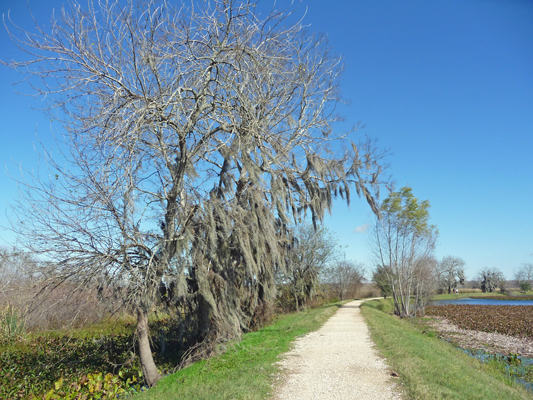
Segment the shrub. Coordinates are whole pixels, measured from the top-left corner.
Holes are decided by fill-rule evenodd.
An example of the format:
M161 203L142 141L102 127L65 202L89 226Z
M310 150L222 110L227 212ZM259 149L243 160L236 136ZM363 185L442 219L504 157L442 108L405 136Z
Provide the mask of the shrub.
M530 282L522 282L520 285L520 287L521 291L525 293L526 292L531 290L531 286Z

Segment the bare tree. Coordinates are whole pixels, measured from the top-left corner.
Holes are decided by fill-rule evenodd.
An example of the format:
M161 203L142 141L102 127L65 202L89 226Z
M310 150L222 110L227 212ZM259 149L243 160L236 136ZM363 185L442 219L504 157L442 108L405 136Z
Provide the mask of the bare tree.
M459 285L464 285L465 281L464 268L465 262L461 258L452 256L445 256L436 266L436 270L439 289L444 290L449 294Z
M356 291L362 284L364 276L364 265L350 260L343 259L332 264L325 272L325 282L326 282L333 286L335 292L342 301L350 296L354 296Z
M531 263L523 263L521 267L515 272L514 277L520 287L521 283L525 281L532 283L533 281L533 264Z
M160 377L150 351L148 315L161 294L195 313L199 340L237 337L246 327L256 306L275 295L274 268L285 268L286 226L295 216L308 211L316 227L337 195L349 201L353 188L378 212L374 199L382 182L382 155L370 140L358 146L347 141L348 135L334 136L332 130L335 104L339 99L338 80L342 67L324 37L307 34L300 23L288 24L287 13L275 11L259 19L252 1L212 0L177 9L167 3L118 1L81 4L75 2L52 18L49 31L36 22L33 33L12 26L8 28L14 42L28 55L28 61L3 62L28 74L35 93L49 100L48 113L62 125L55 153L43 149L47 171L27 172L20 181L21 192L11 225L29 251L47 261L41 265L51 288L65 282L80 288L96 284L112 291L135 310L141 365L148 385L154 385Z
M7 248L0 248L0 304L25 296L31 289L33 283L39 270L38 262L28 253L16 248L9 249ZM18 306L22 306L20 303Z
M391 194L383 202L380 209L382 217L376 218L371 237L371 244L378 266L388 266L382 270L387 274L395 306L395 313L400 316L405 317L417 312L416 306L423 306L424 302L415 297L415 307L411 307L411 294L417 296L428 292L420 286L426 278L426 268L422 268L433 253L438 232L434 226L429 224L429 209L430 205L427 200L420 202L413 196L411 188L405 187Z
M286 268L280 271L279 278L282 283L288 283L295 302L295 309L299 312L300 306L308 299L315 295L319 282L319 277L324 271L329 264L333 263L339 255L338 245L336 240L326 227L320 226L315 230L311 224L297 224L293 233L294 239L290 247L286 252L287 256Z
M518 286L520 286L523 282L527 280L526 278L525 271L522 269L524 268L520 268L514 272L514 278L517 282Z
M437 279L435 275L436 265L438 264L436 259L431 255L426 255L415 260L413 274L415 277L413 294L414 296L414 302L413 309L415 313L419 313L423 315L424 310L435 291L437 284Z

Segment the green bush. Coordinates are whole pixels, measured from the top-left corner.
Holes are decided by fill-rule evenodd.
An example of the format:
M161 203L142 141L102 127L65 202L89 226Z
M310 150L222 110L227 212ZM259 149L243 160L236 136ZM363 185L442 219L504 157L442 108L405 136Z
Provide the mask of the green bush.
M520 285L520 287L521 291L525 293L531 290L531 286L530 282L522 282Z

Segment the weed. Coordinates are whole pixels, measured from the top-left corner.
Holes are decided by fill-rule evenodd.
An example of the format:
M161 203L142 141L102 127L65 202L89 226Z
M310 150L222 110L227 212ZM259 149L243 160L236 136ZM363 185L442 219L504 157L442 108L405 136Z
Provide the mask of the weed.
M4 339L11 340L17 337L21 336L25 334L26 321L25 320L25 313L9 304L3 308L0 312L0 339Z

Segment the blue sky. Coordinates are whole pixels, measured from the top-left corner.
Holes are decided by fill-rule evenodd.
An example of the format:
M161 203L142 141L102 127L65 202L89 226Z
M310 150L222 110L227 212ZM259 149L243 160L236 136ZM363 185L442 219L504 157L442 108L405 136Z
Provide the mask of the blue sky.
M418 198L430 200L432 221L441 231L435 255L440 258L445 255L461 256L466 262L468 280L482 267L498 267L510 278L519 264L533 261L533 2L513 0L411 1L363 0L341 1L303 0L296 12L312 30L327 34L333 49L343 56L346 68L341 85L344 97L351 101L340 109L349 126L360 121L365 125L360 134L379 138L381 146L391 149L389 161L398 188L409 184ZM39 164L33 147L38 137L47 144L51 136L50 121L29 106L39 106L39 102L17 95L12 84L24 77L1 66L0 85L0 161L3 166L0 178L0 225L5 225L7 204L15 197L16 186L5 170L18 177L18 164L31 169ZM325 222L346 248L347 257L372 266L367 237L363 227L372 221L370 210L363 201L353 200L350 210L339 201ZM11 8L13 20L23 25L28 19L26 1L0 0L0 14ZM33 11L42 23L48 23L53 7L59 8L63 0L29 1ZM0 59L20 56L3 29L0 33ZM13 237L0 227L0 245L13 242ZM290 4L286 0L277 2L278 9ZM272 2L263 0L265 6Z

